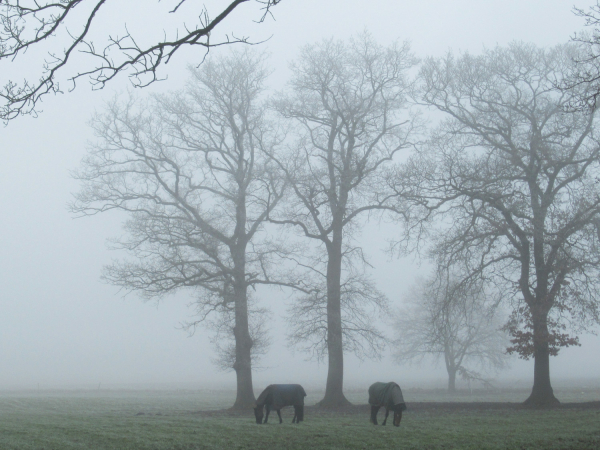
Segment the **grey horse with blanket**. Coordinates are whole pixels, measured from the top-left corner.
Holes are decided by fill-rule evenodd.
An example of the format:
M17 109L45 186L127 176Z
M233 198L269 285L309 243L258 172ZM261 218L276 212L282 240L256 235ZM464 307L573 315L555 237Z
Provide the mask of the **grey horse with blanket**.
M304 419L304 398L307 394L301 385L297 384L274 384L268 386L259 396L255 404L254 411L257 424L261 424L263 419L263 407L267 410L264 419L266 425L271 410L275 410L279 417L279 422L281 425L282 421L280 411L281 408L287 406L294 406L295 413L293 418L292 423L298 423Z
M370 421L377 426L377 414L381 406L386 408L385 418L382 425L386 425L386 423L390 410L394 411L393 425L397 427L399 426L402 418L402 412L407 409L401 390L398 384L391 382L387 383L377 382L370 386L368 391L369 395L369 403L371 406L371 414Z

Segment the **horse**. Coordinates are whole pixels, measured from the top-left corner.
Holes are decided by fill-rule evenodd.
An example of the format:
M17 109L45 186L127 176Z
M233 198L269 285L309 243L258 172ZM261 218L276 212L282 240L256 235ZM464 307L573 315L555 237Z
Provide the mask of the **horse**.
M370 386L368 390L369 396L369 403L371 406L371 415L370 420L374 425L378 425L377 418L377 414L381 406L386 408L385 418L382 424L385 427L390 410L394 411L393 425L399 427L402 417L402 412L407 409L406 405L403 398L402 392L398 384L391 382L387 383L377 382Z
M254 406L254 412L257 424L261 424L263 417L263 407L266 407L266 415L263 422L266 424L271 410L277 411L280 425L282 421L280 410L283 407L293 405L295 413L291 423L298 423L304 419L304 398L306 395L304 388L298 384L272 384L267 387L259 396Z

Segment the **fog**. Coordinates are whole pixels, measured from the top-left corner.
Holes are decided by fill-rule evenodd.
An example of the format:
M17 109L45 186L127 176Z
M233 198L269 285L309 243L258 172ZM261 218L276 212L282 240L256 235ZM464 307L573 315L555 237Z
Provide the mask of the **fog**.
M45 98L39 118L21 117L0 130L0 362L0 389L128 387L132 388L203 387L235 388L235 374L219 372L211 360L214 356L209 333L200 327L192 337L179 324L192 319L189 293L181 292L157 302L145 303L135 293L127 294L99 281L102 267L121 255L107 249L107 238L121 235L122 215L109 213L90 218L74 219L66 207L79 184L68 173L77 168L93 135L87 123L92 113L115 95L126 93L129 83L123 75L105 89L94 93L84 80L74 92ZM417 57L440 56L450 49L474 52L520 39L543 47L565 42L584 26L582 20L571 13L572 5L586 9L593 1L531 0L447 1L347 0L284 0L262 24L255 24L256 8L242 8L225 23L221 31L250 36L269 52L274 73L270 84L282 88L288 76L287 63L297 55L300 45L331 37L344 39L366 29L382 44L409 39ZM254 384L257 389L274 382L297 382L324 389L327 363L308 360L306 355L287 347L284 314L289 297L285 292L262 288L255 297L272 310L271 349L254 374ZM415 278L429 269L415 257L397 259L385 254L386 240L397 232L392 224L368 224L360 240L367 252L379 287L389 297L392 307L397 306ZM360 361L348 354L345 366L345 386L359 387L376 380L391 380L410 385L445 386L445 368L424 362L420 367L394 364L387 349L381 361ZM564 349L550 361L553 382L597 379L600 369L600 338L589 334L581 336L582 347ZM200 60L197 52L182 52L160 72L169 78L137 93L141 95L178 89L186 79L186 64ZM512 359L511 368L498 374L497 383L519 382L528 385L533 378L533 362ZM123 21L137 13L130 0ZM216 3L207 1L209 12ZM392 335L384 322L381 329ZM112 26L122 25L119 18Z

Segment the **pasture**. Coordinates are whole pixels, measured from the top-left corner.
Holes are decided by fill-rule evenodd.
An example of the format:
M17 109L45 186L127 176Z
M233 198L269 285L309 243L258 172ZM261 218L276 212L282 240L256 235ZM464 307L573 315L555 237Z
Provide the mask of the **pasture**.
M526 396L526 391L479 391L450 395L440 390L404 390L409 410L405 412L400 428L369 425L369 408L366 404L366 391L349 391L348 398L356 405L340 411L324 411L312 406L322 395L307 388L305 421L298 425L291 425L293 407L282 410L284 423L279 426L277 419L266 425L255 425L252 411L234 413L224 410L233 403L234 393L229 391L124 391L110 390L88 391L44 391L0 392L0 449L157 449L191 450L196 449L383 449L600 449L600 390L555 390L563 405L559 408L540 410L523 409L519 404Z

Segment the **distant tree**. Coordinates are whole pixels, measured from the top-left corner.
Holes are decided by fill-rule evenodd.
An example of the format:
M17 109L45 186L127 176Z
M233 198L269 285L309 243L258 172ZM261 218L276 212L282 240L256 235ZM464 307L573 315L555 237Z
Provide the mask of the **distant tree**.
M149 298L160 298L179 289L191 289L197 293L196 308L201 321L215 313L217 333L231 332L226 341L219 339L220 365L224 362L236 371L237 379L237 396L234 407L248 407L254 403L251 359L259 336L252 336L251 323L258 333L262 325L250 316L248 289L262 283L272 282L267 275L273 251L260 236L263 223L284 194L284 184L266 153L275 143L275 138L260 101L267 72L262 57L245 50L210 60L192 72L192 79L185 91L156 97L146 102L112 103L106 112L95 116L91 121L98 138L76 176L83 184L71 208L78 215L91 215L112 210L124 211L130 218L125 225L126 235L115 246L129 252L134 259L107 266L103 279L129 290L139 291Z
M248 38L231 36L219 41L211 40L211 36L219 25L242 4L252 2L259 4L262 10L255 19L262 21L281 0L230 0L227 6L212 18L208 10L197 1L189 0L169 0L170 5L162 6L165 22L168 14L182 14L181 25L167 32L162 26L152 30L154 35L150 39L132 36L124 24L122 35L113 35L111 27L124 8L117 3L103 0L1 0L0 5L0 69L16 59L24 58L27 52L35 57L37 49L48 49L48 57L40 64L42 69L38 76L36 72L22 74L25 81L7 80L0 90L0 97L5 101L0 107L0 120L8 121L20 115L36 113L39 102L46 94L61 92L59 81L64 76L70 83L70 90L74 89L76 82L81 78L88 76L94 88L100 89L120 73L127 73L134 86L145 87L158 79L157 69L170 61L178 51L185 47L199 46L205 49L237 42L248 42ZM90 57L77 69L74 64L78 53ZM156 5L145 4L143 8L156 8Z
M513 326L509 329L519 345L515 348L521 355L534 357L534 386L526 403L536 405L557 403L550 382L549 356L558 352L554 345L569 345L574 341L564 337L557 339L551 323L573 324L572 332L599 322L600 239L600 147L595 110L583 109L569 111L568 105L581 96L584 87L563 90L556 88L573 70L579 50L573 44L544 49L515 42L507 47L485 51L481 56L462 55L426 60L421 71L421 101L443 113L446 117L432 135L430 145L412 159L395 176L397 190L414 208L407 217L409 224L435 223L439 232L431 231L436 256L450 265L461 262L466 273L494 280L512 300ZM527 325L530 332L516 333Z
M319 341L327 344L328 374L325 395L320 403L323 407L348 404L343 392L343 360L344 346L349 346L350 327L344 328L344 320L356 314L363 320L368 319L357 309L370 304L381 304L381 297L376 291L368 292L364 285L351 287L358 279L343 281L344 260L361 254L360 249L350 246L354 224L360 215L386 209L386 197L376 195L372 187L379 184L381 168L392 161L397 152L410 145L409 137L414 128L414 121L406 112L406 95L409 88L406 72L416 63L406 44L381 48L367 34L344 43L331 40L304 47L298 60L291 67L293 73L288 92L280 96L274 103L276 110L290 123L289 152L272 155L284 172L293 194L278 214L270 214L272 222L293 227L303 236L318 242L320 253L309 265L324 283L316 282L316 293L300 300L312 304L309 317L294 313L291 317L303 317L311 322L307 329L319 334ZM375 337L372 326L362 321L356 333ZM316 306L324 316L314 315Z
M398 362L419 362L429 355L437 359L442 358L448 375L448 391L452 392L456 390L456 378L457 374L467 381L478 381L488 384L485 374L491 369L496 371L505 367L507 358L505 351L508 342L507 335L502 329L503 324L497 313L497 301L485 288L482 282L467 282L442 270L438 275L426 280L422 280L414 285L408 297L408 306L399 310L395 315L394 328L396 339L394 346L394 356Z

